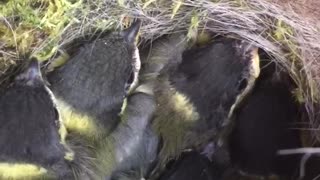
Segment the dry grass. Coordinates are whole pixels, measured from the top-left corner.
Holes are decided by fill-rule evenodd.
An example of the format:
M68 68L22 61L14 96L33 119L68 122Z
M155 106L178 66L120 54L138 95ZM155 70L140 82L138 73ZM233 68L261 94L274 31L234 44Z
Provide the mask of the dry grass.
M88 33L93 33L98 29L106 30L124 28L134 16L143 19L143 25L141 31L142 42L155 39L165 34L169 34L178 31L186 31L189 38L196 38L199 33L208 31L247 40L266 51L280 66L288 71L298 87L294 93L298 99L307 109L309 122L306 128L310 128L314 139L320 142L320 133L317 133L320 124L317 105L320 99L319 91L320 83L320 63L319 59L320 41L319 27L306 21L289 9L285 9L266 0L175 0L171 1L165 0L139 0L135 1L123 0L96 1L76 0L16 0L7 2L5 6L0 6L0 74L7 74L10 66L15 64L18 60L27 55L33 55L42 60L49 59L55 55L58 51L73 40Z

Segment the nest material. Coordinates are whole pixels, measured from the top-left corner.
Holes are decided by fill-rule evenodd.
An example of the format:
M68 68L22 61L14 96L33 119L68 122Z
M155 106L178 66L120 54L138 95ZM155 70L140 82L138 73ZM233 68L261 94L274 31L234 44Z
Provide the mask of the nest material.
M320 98L320 94L318 90L320 86L320 65L318 61L320 54L320 29L292 11L265 0L176 0L172 1L164 0L139 0L135 1L123 0L98 0L94 1L78 0L19 0L15 1L11 0L0 3L0 72L3 78L10 73L10 67L17 64L22 57L32 55L44 60L52 58L62 49L74 40L87 34L95 33L97 29L106 30L119 29L129 24L131 19L137 17L143 20L141 31L142 42L151 41L163 35L181 31L187 32L190 39L196 39L204 36L198 36L208 32L246 40L263 49L280 67L288 72L298 87L294 93L300 103L304 105L308 115L305 128L310 128L312 138L320 142L320 133L316 133L320 123L320 117L318 117L318 105Z

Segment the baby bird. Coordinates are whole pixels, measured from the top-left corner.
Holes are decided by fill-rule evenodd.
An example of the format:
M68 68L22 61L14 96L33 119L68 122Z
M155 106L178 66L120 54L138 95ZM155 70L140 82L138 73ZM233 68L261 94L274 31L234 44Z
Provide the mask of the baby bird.
M45 85L40 71L38 61L32 60L26 68L16 77L14 81L5 91L0 97L0 149L0 178L13 180L56 179L68 179L72 174L68 165L69 161L68 157L71 153L65 143L63 134L59 133L63 131L63 126L59 120L59 114L56 107L52 93Z
M199 115L201 120L196 123L195 132L200 136L194 136L198 138L202 136L204 139L207 134L203 132L207 131L218 132L227 125L230 114L232 114L234 108L248 93L252 88L256 79L259 74L259 57L257 53L257 48L245 42L226 38L216 38L214 42L202 47L189 50L183 53L183 62L178 66L177 71L170 76L170 81L176 89L187 97L194 106Z
M116 167L113 171L110 177L105 179L118 180L134 180L147 179L157 157L157 152L159 143L159 139L150 127L150 125L156 106L154 98L153 87L151 83L153 81L149 79L148 83L141 84L137 89L132 92L127 99L127 105L123 113L122 122L110 136L114 139L115 157Z
M57 98L57 102L60 109L67 128L72 131L89 137L102 136L109 133L116 127L119 122L118 114L120 113L123 102L131 86L135 84L140 67L140 62L138 50L136 46L136 39L140 26L140 21L138 21L129 28L121 32L113 32L90 43L84 44L78 52L69 60L63 66L52 72L48 76L48 80L51 85L50 87Z
M229 125L228 119L234 108L246 95L251 89L259 73L259 58L257 53L257 49L247 43L225 38L218 39L202 48L196 48L188 49L190 44L186 40L185 36L174 35L162 39L157 42L153 43L150 54L142 56L148 59L142 59L142 72L148 72L148 69L157 69L157 63L165 63L157 77L155 84L155 99L157 106L152 123L152 129L162 141L159 147L159 152L156 164L151 174L152 179L157 179L165 169L166 164L172 159L176 159L184 150L194 149L198 152L202 152L208 144L213 142L215 148L219 148L218 141L224 137L222 130ZM215 161L227 161L226 157L215 158ZM221 150L213 149L213 154ZM212 158L211 152L206 156Z
M252 92L235 113L235 127L230 137L230 150L232 163L241 170L242 174L269 177L277 175L283 179L289 179L293 178L299 167L299 157L294 155L290 156L277 156L277 150L284 149L297 148L301 146L298 131L290 128L295 121L299 116L298 105L291 93L290 80L286 79L284 74L276 72L275 64L269 62L269 65L262 68L262 72Z
M158 145L158 138L149 128L153 115L156 106L153 97L153 90L152 79L141 83L135 91L134 87L137 81L140 67L140 62L138 50L136 46L136 41L141 22L137 20L133 25L126 30L119 33L114 32L89 44L85 44L68 62L57 70L50 73L48 77L53 92L57 97L57 103L64 123L68 131L67 142L75 152L75 159L72 167L75 172L75 179L140 179L147 176L149 169L156 157L156 153Z

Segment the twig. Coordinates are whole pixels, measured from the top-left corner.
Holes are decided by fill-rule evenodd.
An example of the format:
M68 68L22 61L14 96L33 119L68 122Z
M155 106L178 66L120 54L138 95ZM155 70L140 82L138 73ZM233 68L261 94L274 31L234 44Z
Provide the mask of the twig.
M277 154L280 155L286 155L301 154L320 154L320 148L315 148L309 147L311 148L304 148L288 149L283 149L278 151Z

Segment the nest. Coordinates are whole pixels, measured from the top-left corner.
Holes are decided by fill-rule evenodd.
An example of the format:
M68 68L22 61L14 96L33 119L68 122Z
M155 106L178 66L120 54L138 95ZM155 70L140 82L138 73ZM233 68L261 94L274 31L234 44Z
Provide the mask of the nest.
M295 13L267 0L176 0L172 1L162 0L139 0L135 1L123 0L94 1L78 0L22 0L10 1L1 2L0 11L0 68L1 82L5 81L9 75L14 74L12 67L22 62L26 56L35 56L41 60L50 60L57 56L66 46L76 39L85 35L94 34L98 31L121 29L130 24L131 20L139 17L143 22L140 34L142 43L150 42L164 35L184 31L190 39L199 39L204 38L206 34L210 33L227 36L248 41L265 51L279 67L285 70L296 84L296 88L293 93L306 111L304 130L308 131L311 136L307 136L314 143L320 142L320 134L318 130L320 123L320 118L318 114L320 95L319 89L320 85L320 65L318 61L320 50L320 37L319 28Z

